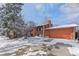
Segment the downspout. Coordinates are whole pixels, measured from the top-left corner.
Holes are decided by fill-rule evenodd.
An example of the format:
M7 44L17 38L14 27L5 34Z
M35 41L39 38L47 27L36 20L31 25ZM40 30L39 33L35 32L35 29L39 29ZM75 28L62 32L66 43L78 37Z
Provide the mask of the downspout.
M45 36L44 33L44 25L43 28L43 38Z
M73 34L73 38L75 41L75 37L76 35L75 34L77 29L75 28L77 27L74 27Z

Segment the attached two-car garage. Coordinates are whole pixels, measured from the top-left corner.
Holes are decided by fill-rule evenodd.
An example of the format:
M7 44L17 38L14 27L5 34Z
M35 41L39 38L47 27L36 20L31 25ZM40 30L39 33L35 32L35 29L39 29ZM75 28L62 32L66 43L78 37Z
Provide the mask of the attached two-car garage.
M69 39L75 39L75 37L76 27L79 26L75 24L71 24L69 25L58 26L54 27L48 28L44 31L44 35L49 37L50 38L56 38Z

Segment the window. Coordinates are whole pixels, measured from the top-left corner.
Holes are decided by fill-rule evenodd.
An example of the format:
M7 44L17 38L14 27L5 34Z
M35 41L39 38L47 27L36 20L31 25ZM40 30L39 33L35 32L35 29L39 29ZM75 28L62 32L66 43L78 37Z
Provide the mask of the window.
M39 31L41 31L41 28L39 28Z

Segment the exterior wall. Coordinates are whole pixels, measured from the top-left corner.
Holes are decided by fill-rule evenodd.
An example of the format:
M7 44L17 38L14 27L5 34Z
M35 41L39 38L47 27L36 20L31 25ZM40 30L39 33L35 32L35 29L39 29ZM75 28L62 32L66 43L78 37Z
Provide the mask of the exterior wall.
M35 36L36 34L36 29L37 28L33 27L31 32L32 36Z
M49 37L50 35L50 30L46 30L45 29L44 34L45 37Z
M49 19L47 24L35 27L33 27L33 29L31 33L33 36L40 36L38 35L44 36L44 32L46 28L48 28L52 26L51 23L51 21ZM40 29L42 30L39 30Z
M72 28L64 28L52 29L45 30L45 36L48 36L50 38L58 38L69 39L73 39L74 37L74 32L75 34L74 29L74 27L70 27Z
M36 36L40 36L41 35L42 37L43 31L43 26L38 26L36 29Z

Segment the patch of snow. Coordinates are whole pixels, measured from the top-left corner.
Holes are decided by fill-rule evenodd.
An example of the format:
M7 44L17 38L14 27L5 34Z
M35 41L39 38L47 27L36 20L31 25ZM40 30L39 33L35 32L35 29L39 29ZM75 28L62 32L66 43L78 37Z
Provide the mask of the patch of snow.
M27 41L21 40L4 40L7 39L1 36L0 37L0 51L4 50L8 50L12 49L23 46L24 45L28 43ZM20 38L19 37L19 39L20 39ZM21 39L22 39L22 38L21 37Z
M11 56L15 56L17 54L11 54Z
M68 49L71 55L74 55L79 56L79 47L68 47Z
M13 49L13 50L1 52L0 55L8 53L12 53L16 51L18 51L18 49Z
M57 43L64 43L64 44L69 44L69 45L72 45L72 48L70 47L70 48L68 48L71 54L74 54L75 53L75 55L79 55L78 51L79 52L79 44L75 42L74 40L65 40L65 39L54 39L53 37L52 39L49 38L44 38L44 37L29 37L27 39L24 39L24 37L21 38L19 38L15 40L7 40L7 37L4 36L0 36L0 54L11 53L18 50L17 49L22 48L23 46L25 46L25 45L31 45L32 46L32 45L41 45L41 44L53 45ZM40 54L40 55L46 54L46 52L43 51L36 51L36 52L32 52L33 50L30 47L29 52L26 55L36 55L36 54ZM49 40L51 40L49 41ZM72 49L74 49L72 50ZM5 51L7 51L5 52Z
M51 29L62 28L72 27L76 27L79 26L79 25L75 24L67 24L69 25L65 25L57 26L48 28L46 29Z
M79 47L79 44L74 41L75 40L71 40L61 39L54 39L52 42L53 44L60 43L68 44L73 46L74 48L75 46Z
M34 52L30 52L25 55L30 56L35 56L39 54L40 55L47 55L47 53L43 51L38 51Z
M10 38L4 36L0 36L0 40L5 40Z
M32 49L31 47L29 50L30 52L34 50Z
M54 38L50 39L50 38L38 37L39 38L35 37L31 37L27 39L28 41L28 43L36 44L40 45L38 44L44 44L53 45L57 43L61 43L68 44L74 47L77 46L75 47L79 47L79 44L73 40L63 39L58 39ZM50 41L49 42L49 40L50 40Z

